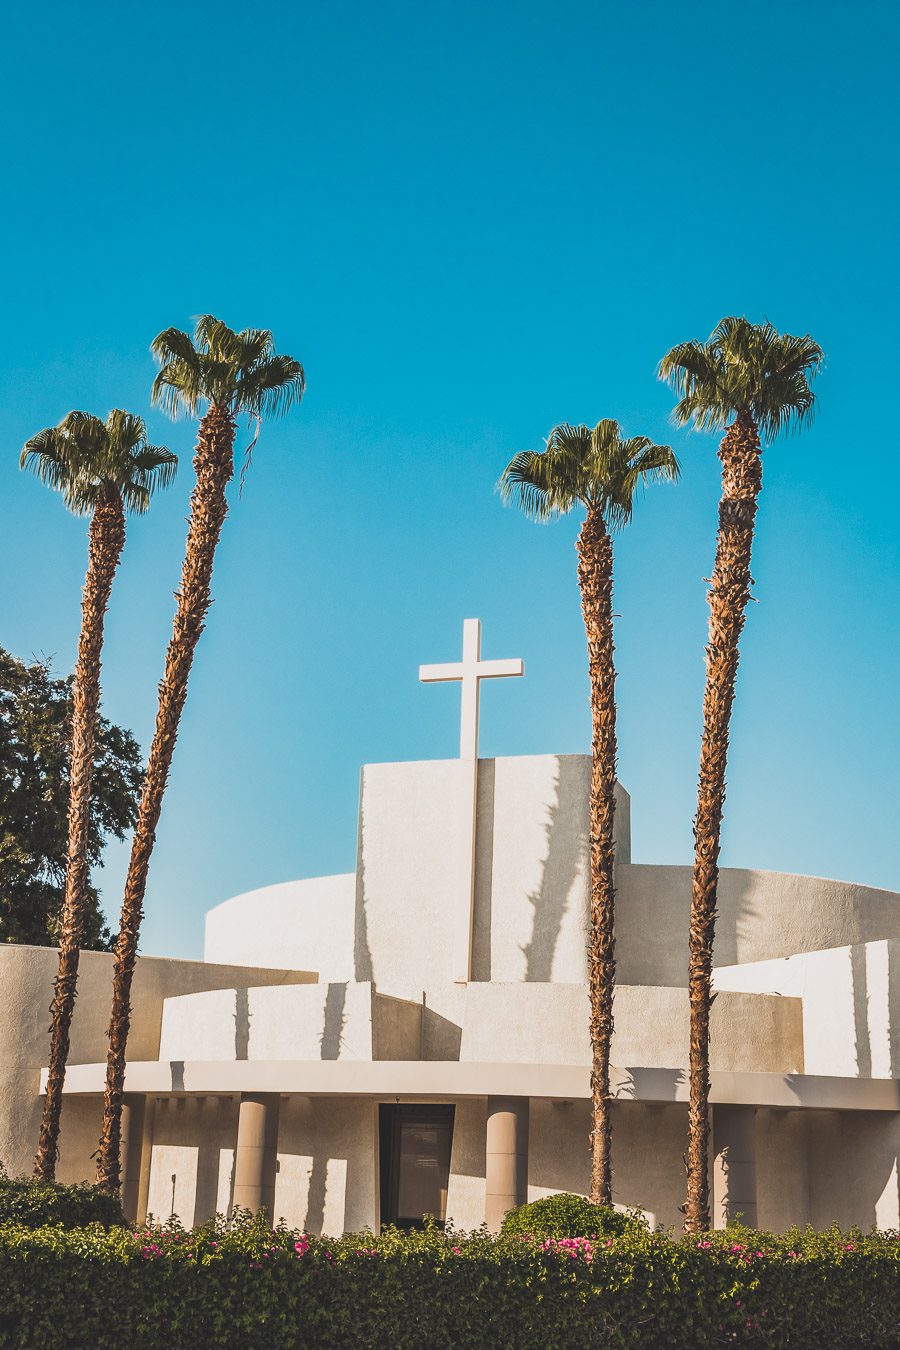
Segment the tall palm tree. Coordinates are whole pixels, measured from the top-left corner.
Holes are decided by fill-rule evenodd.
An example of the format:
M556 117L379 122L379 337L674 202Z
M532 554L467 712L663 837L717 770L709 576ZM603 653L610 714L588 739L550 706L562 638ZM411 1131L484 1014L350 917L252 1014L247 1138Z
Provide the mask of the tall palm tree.
M125 511L146 512L153 492L170 484L177 467L176 456L166 449L148 444L145 426L140 417L114 409L104 422L90 414L73 410L55 427L46 428L25 443L19 464L32 469L43 482L61 491L67 508L79 515L90 515L87 570L82 602L82 623L73 684L66 879L60 929L59 961L51 1012L49 1070L34 1176L47 1180L55 1179L61 1109L89 881L88 853L91 791L100 690L100 675L105 613L125 540Z
M196 480L191 499L187 542L173 628L159 693L158 712L133 842L116 947L106 1083L97 1178L102 1189L117 1190L120 1184L120 1137L126 1046L130 1023L130 998L148 870L194 654L211 600L210 588L216 548L227 512L226 487L233 475L236 419L242 412L257 420L282 413L302 397L306 382L301 364L289 356L276 355L270 331L251 329L236 332L209 314L197 319L193 338L174 327L163 331L150 348L160 367L153 385L153 400L175 416L182 411L191 417L205 404L199 424L194 461Z
M612 1205L611 1126L609 1103L609 1066L615 973L614 798L617 753L613 616L613 532L630 522L636 489L650 480L677 480L680 467L671 449L641 436L624 439L615 420L602 420L593 428L563 424L552 429L544 451L517 453L501 476L500 489L505 499L516 499L529 516L543 522L581 505L587 512L577 540L577 573L588 646L592 724L592 770L590 796L590 852L591 886L589 949L590 1032L592 1048L591 1200L598 1204Z
M800 429L811 421L816 406L810 383L824 360L822 350L809 336L780 335L771 324L754 325L743 317L724 317L706 342L688 341L673 348L661 361L660 373L679 397L674 416L678 424L692 422L700 430L724 430L718 453L723 469L715 563L708 596L710 611L695 840L689 947L690 1051L690 1091L687 1193L684 1228L689 1233L701 1231L710 1224L708 1173L709 1026L721 824L725 797L727 752L741 634L752 585L750 567L755 518L762 481L761 435L770 441L782 431Z

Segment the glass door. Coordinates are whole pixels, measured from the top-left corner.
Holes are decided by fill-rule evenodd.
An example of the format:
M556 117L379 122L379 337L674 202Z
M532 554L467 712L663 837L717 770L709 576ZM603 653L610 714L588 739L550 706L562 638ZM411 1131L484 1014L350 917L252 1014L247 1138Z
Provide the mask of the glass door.
M408 1229L421 1226L429 1215L441 1226L445 1221L452 1141L454 1110L452 1105L416 1105L380 1105L379 1110L380 1162L381 1168L381 1223Z

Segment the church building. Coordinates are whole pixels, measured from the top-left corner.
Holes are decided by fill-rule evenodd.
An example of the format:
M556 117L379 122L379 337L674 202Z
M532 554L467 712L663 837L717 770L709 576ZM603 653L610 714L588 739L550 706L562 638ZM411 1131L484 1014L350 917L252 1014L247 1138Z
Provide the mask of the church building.
M124 1199L129 1216L197 1223L235 1206L263 1206L293 1226L331 1234L435 1217L458 1227L497 1226L508 1207L562 1190L587 1193L589 1173L589 1046L586 970L589 756L547 755L484 759L477 754L479 681L522 674L521 662L481 660L479 622L467 620L462 662L421 668L420 678L460 680L464 705L458 759L367 765L361 771L357 859L351 873L274 885L226 900L206 915L204 961L139 958L126 1083ZM723 869L720 884L711 1051L714 1216L718 1227L731 1215L776 1231L793 1223L897 1226L900 1131L900 895L843 882L755 870ZM617 800L617 985L612 1053L614 1199L664 1225L680 1225L687 1129L689 866L644 865L630 858L630 798L621 788ZM11 1173L30 1172L39 1128L55 950L0 946L0 1159ZM60 1179L91 1178L100 1130L112 957L83 953L62 1117Z

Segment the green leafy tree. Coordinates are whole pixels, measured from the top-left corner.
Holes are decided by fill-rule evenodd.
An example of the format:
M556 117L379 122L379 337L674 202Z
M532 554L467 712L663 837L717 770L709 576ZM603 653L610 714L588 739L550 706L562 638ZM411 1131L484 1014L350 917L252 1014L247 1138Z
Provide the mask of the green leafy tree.
M44 429L26 443L21 455L21 467L32 469L42 482L60 491L67 507L76 514L89 516L88 563L82 601L82 623L72 689L72 733L69 779L68 839L64 898L59 937L59 963L53 998L49 1066L35 1176L47 1181L55 1178L62 1094L76 994L79 957L89 896L89 853L90 805L100 693L100 676L105 614L125 540L125 512L146 512L153 492L172 481L178 460L168 449L149 445L143 420L122 410L112 410L105 422L90 414L73 410L56 426Z
M26 664L0 647L0 942L52 947L59 944L66 875L73 680L53 678L48 661ZM88 866L100 866L104 844L110 838L122 840L135 821L141 781L141 750L130 732L100 717L97 724L94 771L88 829ZM89 883L84 909L82 947L109 950L110 936L104 925L97 889Z
M771 324L754 325L743 317L724 317L706 342L690 341L676 346L662 360L659 373L679 397L674 419L681 425L692 422L700 430L724 430L718 453L723 468L715 563L708 597L710 611L693 871L689 948L690 1082L688 1172L684 1230L692 1234L710 1227L708 1175L709 1025L721 826L725 799L727 755L741 634L752 585L750 566L756 513L762 482L761 436L770 441L783 431L801 429L812 419L816 401L809 384L823 363L823 351L809 336L780 335Z
M502 474L500 488L504 498L516 500L529 516L542 522L579 507L586 513L577 541L577 571L588 650L592 723L592 772L590 794L590 851L591 885L589 952L590 1035L592 1048L591 1202L612 1205L611 1124L609 1101L609 1061L612 1032L615 973L614 813L617 751L613 614L613 532L631 521L636 490L650 480L676 480L680 469L671 449L641 436L624 439L615 420L601 420L594 428L564 424L553 428L544 451L517 454Z
M172 414L196 415L202 405L194 462L196 481L191 498L188 535L173 629L159 692L158 713L133 841L115 952L113 996L103 1117L97 1176L100 1187L115 1191L120 1185L120 1140L127 1039L130 1026L130 994L136 958L148 871L194 655L211 600L211 581L216 548L227 512L226 488L233 475L236 419L242 412L257 420L285 412L302 397L306 381L301 364L289 356L275 354L271 332L253 329L236 332L208 314L198 319L193 336L170 327L156 338L151 349L160 367L153 386L153 400Z

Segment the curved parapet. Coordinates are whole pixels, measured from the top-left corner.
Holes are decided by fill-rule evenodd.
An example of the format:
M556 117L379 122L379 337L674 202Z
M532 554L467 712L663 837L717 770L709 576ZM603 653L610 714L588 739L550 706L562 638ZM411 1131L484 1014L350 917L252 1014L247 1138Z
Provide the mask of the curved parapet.
M900 938L900 894L826 878L757 870L723 868L720 873L714 965L734 966L885 939ZM618 976L623 983L685 985L687 981L687 945L690 913L691 867L624 864L617 869L617 942Z
M237 962L317 971L322 982L354 979L354 924L356 896L356 877L354 873L278 883L232 897L206 913L204 960L217 963Z

